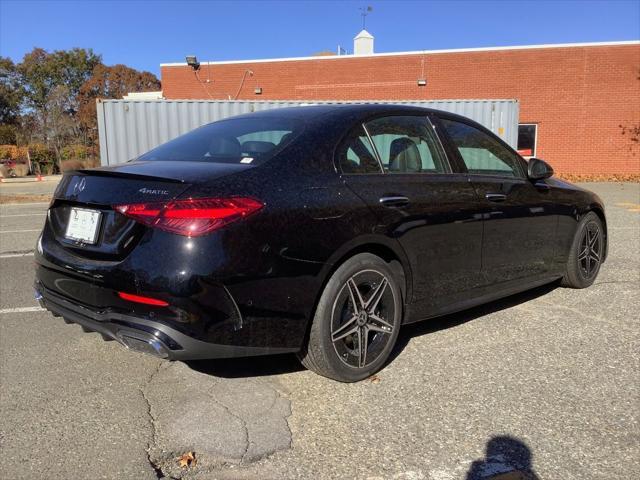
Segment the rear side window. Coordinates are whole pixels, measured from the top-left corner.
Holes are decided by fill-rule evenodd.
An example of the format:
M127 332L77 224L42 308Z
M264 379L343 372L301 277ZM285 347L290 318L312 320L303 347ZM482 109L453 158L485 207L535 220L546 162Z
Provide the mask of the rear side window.
M170 141L139 157L139 160L154 161L190 161L220 163L260 164L267 160L289 143L301 132L303 126L299 120L261 117L259 118L243 118L226 120L206 125Z
M444 173L449 171L444 154L427 117L419 116L391 116L376 119L366 123L367 130L374 144L385 172L390 173Z
M519 157L500 142L485 132L465 123L447 119L442 119L443 126L463 159L469 173L476 174L516 177L524 177L524 173L521 167Z
M343 141L337 151L337 156L340 167L343 173L352 174L383 173L370 142L361 124L350 132L350 133Z

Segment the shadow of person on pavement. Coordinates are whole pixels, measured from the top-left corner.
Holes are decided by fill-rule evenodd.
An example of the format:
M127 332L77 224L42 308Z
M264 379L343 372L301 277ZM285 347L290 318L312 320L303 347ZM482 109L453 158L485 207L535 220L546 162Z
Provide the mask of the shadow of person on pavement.
M533 455L530 449L522 440L509 436L495 436L487 442L484 459L474 461L467 473L466 480L541 480L533 470L532 459Z

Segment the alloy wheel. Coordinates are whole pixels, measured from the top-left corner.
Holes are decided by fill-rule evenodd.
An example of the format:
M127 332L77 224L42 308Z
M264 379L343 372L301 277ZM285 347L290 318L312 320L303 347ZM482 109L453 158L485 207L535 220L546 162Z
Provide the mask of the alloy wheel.
M369 269L358 272L348 279L339 292L333 306L331 322L331 340L334 348L341 361L350 367L363 368L375 361L385 349L396 327L395 322L396 313L399 308L398 301L387 277L382 273L376 270Z
M598 271L601 262L602 250L602 237L599 226L596 222L590 222L585 227L582 238L580 242L580 250L577 258L582 276L586 279L592 278Z

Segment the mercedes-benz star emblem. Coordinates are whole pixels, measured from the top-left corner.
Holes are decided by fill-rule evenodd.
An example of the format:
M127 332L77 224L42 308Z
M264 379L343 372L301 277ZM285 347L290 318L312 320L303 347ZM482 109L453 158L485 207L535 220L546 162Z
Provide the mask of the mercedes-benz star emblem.
M85 178L81 178L80 181L75 184L73 190L75 195L81 192L85 189L86 185L86 180Z

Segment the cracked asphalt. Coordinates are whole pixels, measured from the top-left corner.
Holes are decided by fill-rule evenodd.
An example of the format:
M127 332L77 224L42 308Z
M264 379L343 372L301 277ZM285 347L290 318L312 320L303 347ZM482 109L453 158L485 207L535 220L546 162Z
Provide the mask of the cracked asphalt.
M516 471L534 473L541 479L640 479L640 355L638 327L640 304L640 184L586 184L606 201L611 253L595 285L585 290L568 290L549 285L479 308L404 328L392 361L375 379L351 385L335 383L304 370L292 356L172 364L136 354L39 310L32 296L32 251L46 211L46 204L0 205L0 479L146 479L169 478L202 479L319 479L476 480ZM187 452L195 452L196 466L180 469L176 458ZM0 195L10 192L1 185Z

